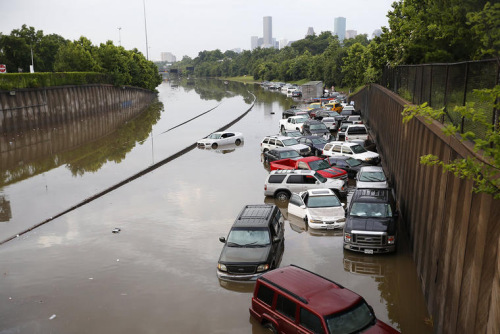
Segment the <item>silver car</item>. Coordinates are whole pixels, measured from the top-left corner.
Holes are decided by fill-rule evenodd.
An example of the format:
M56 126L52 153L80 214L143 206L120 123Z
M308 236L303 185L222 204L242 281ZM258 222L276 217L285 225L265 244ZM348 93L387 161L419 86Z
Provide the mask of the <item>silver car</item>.
M383 170L381 166L365 166L361 168L356 177L356 188L371 188L382 189L389 188L388 182Z

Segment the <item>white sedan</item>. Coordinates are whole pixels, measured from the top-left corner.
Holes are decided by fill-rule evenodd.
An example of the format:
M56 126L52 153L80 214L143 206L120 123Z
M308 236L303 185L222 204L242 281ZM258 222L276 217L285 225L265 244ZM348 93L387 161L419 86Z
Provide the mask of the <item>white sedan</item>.
M345 211L344 206L333 191L329 189L313 189L298 194L294 193L291 195L288 206L288 214L303 218L311 229L342 229L345 224Z
M238 146L242 143L244 139L242 133L238 132L214 132L205 138L198 141L196 145L200 148L209 148L216 149L222 145L234 144Z

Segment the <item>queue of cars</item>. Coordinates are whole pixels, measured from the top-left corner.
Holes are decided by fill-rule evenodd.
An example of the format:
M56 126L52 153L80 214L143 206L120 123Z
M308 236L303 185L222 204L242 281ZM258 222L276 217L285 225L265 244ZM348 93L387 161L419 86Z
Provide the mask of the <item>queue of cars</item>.
M342 230L343 248L350 251L372 254L395 252L397 243L398 213L392 193L380 163L380 155L364 148L369 135L360 117L354 117L346 128L346 141L330 140L334 137L331 131L337 130L352 112L345 116L330 110L292 108L284 112L279 124L280 134L265 136L260 144L263 161L269 171L264 183L264 196L272 197L279 203L285 204L289 215L303 220L307 227L314 230ZM377 319L372 309L361 296L326 278L294 265L279 269L284 250L284 216L275 204L245 205L237 217L227 236L218 238L224 244L217 265L217 275L220 280L256 281L250 309L250 315L273 333L349 333L354 332L399 333L393 328ZM356 179L356 188L348 205L341 202L339 198L348 198L347 177ZM215 144L207 139L199 142L199 147ZM332 108L339 108L339 103L331 102ZM328 126L324 122L327 119L333 123Z

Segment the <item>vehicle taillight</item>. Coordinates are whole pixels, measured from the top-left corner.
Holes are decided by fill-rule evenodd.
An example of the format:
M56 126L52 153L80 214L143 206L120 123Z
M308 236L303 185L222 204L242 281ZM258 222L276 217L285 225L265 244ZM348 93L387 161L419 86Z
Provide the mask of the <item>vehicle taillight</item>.
M266 192L267 188L267 185L264 185L264 189Z

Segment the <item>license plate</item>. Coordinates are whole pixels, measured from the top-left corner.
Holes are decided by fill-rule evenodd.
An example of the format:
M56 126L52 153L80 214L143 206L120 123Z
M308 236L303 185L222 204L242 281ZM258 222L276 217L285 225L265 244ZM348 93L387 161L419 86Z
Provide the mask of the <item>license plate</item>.
M373 249L365 249L364 252L366 254L373 254Z
M333 225L328 225L326 226L327 230L330 230L335 229L335 226Z

